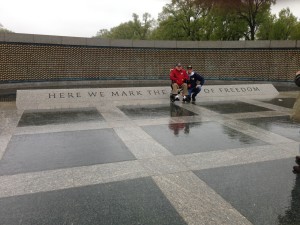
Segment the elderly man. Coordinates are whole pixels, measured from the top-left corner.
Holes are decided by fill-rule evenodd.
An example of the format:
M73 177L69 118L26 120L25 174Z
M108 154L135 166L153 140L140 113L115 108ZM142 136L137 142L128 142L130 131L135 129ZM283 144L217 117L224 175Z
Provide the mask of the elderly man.
M175 68L171 70L170 74L170 78L172 82L172 91L171 100L174 101L179 101L178 89L183 89L183 101L187 101L189 97L188 93L187 82L187 81L189 78L186 72L182 67L181 63L177 63L179 64L176 64Z

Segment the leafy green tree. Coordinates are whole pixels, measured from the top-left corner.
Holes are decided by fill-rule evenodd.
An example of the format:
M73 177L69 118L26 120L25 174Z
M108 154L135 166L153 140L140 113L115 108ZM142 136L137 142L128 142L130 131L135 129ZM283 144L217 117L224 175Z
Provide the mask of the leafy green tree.
M229 8L224 7L220 4L215 4L211 9L205 20L204 25L204 31L207 35L201 39L212 40L238 40L242 38L244 34L247 29L247 23L239 18L235 12Z
M272 15L270 12L269 14L261 24L258 30L256 35L257 39L262 40L270 40L274 37L273 36L274 25L276 18L277 20L276 15Z
M285 8L287 9L283 9L279 12L279 16L277 19L276 15L272 15L270 14L269 16L260 27L257 34L258 39L263 40L295 40L300 38L300 23L295 16L291 13L289 8Z
M291 40L300 40L300 22L298 21L294 28L291 32L290 37Z
M0 23L0 33L13 33L13 32L7 29Z
M271 38L274 40L287 40L291 39L291 35L293 30L296 28L297 22L297 18L291 13L289 8L285 9L284 9L279 12L279 17L275 22L273 28L273 34Z
M97 35L93 37L106 38L110 38L110 31L106 29L102 29L100 30L95 34Z
M204 3L199 5L196 0L172 0L172 2L164 7L162 12L159 16L158 20L159 24L157 28L153 32L151 37L155 39L168 40L200 40L200 30L202 29L203 19L202 17L208 13L208 7L204 7Z
M159 25L155 31L153 36L157 39L180 40L237 40L242 39L251 40L255 39L258 28L269 14L271 5L275 4L276 0L172 0L172 3L165 6L159 18Z
M269 14L271 7L271 5L276 3L276 0L236 0L236 4L233 5L240 19L245 21L246 22L248 26L248 30L244 33L244 36L246 40L255 40L257 30L262 23Z

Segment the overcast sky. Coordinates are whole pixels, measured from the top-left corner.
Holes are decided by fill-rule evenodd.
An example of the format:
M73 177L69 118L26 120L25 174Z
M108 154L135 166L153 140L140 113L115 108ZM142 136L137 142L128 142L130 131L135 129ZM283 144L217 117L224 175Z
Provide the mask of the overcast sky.
M170 0L0 0L0 23L6 28L17 33L26 33L67 36L86 37L94 36L100 29L109 29L127 21L132 20L132 14L137 13L141 18L143 13L147 12L151 14L152 18L157 19L159 14L162 10L163 6L172 1ZM283 8L289 7L294 15L300 18L300 0L277 0L276 7L273 8L273 13L278 13Z

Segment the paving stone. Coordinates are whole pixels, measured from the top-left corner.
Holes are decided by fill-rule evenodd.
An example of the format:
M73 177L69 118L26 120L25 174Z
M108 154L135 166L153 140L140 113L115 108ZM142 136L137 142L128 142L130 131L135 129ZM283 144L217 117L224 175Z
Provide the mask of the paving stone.
M290 158L271 161L262 162L226 167L217 168L199 171L195 171L195 174L212 188L251 222L256 225L264 224L269 225L298 224L300 221L299 206L300 208L300 176L295 176L292 172L292 168L294 164L294 158Z
M0 163L0 174L4 175L28 172L63 168L80 166L132 160L136 159L134 157L112 129L102 129L100 130L94 130L67 132L48 133L40 134L16 135L12 137L5 153Z
M151 178L141 178L139 179L75 188L56 191L4 198L0 198L0 224L10 225L21 224L27 225L36 224L42 224L55 225L60 224L89 225L98 224L109 225L114 224L131 225L136 224L159 225L185 225L186 223L176 211L169 202L156 185Z
M166 125L148 126L144 126L143 129L151 136L157 141L162 144L165 148L175 155L195 153L234 148L237 148L249 146L254 146L265 145L266 143L257 139L251 137L235 130L215 122L191 123L177 123Z

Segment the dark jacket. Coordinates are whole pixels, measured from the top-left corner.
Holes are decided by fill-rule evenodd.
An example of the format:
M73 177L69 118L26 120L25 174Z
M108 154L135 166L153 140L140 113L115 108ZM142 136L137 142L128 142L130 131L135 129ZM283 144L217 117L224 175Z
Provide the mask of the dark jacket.
M188 88L195 88L199 83L202 86L205 82L205 81L204 77L199 74L195 72L192 72L192 75L189 75L188 86Z

